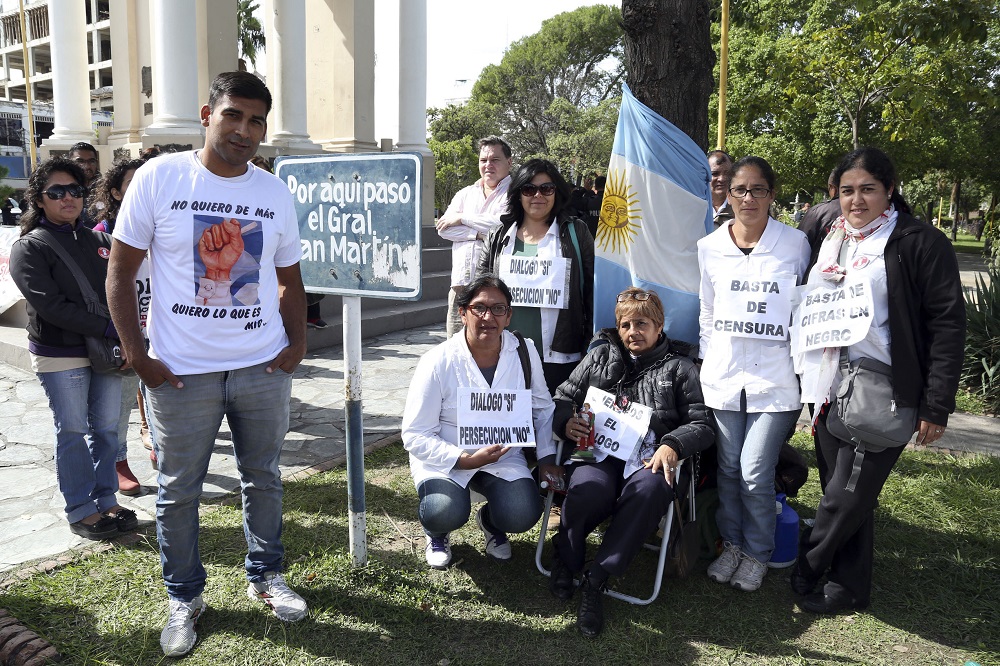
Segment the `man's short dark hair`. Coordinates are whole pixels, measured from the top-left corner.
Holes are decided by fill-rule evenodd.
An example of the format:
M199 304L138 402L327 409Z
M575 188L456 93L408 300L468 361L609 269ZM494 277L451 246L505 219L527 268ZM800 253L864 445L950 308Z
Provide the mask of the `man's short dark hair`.
M596 177L594 182L595 186L595 189L604 189L606 185L607 177L602 175Z
M478 147L480 151L487 146L500 146L506 158L511 159L512 157L512 151L508 143L500 137L495 135L491 135L480 139L478 143Z
M89 151L97 154L97 151L93 145L88 142L80 141L71 146L68 152L68 155L71 155L79 151Z
M270 112L272 104L272 96L265 84L253 74L246 72L233 71L220 73L212 82L210 87L208 105L212 111L221 98L225 96L264 101L266 106L266 113Z

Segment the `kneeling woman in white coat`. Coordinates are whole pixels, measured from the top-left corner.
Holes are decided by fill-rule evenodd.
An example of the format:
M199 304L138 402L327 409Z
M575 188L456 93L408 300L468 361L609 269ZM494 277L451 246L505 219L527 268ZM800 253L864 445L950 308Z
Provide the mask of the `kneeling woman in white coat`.
M421 357L409 389L402 424L403 443L410 455L411 472L420 498L419 518L427 536L425 555L430 567L445 568L451 561L450 532L468 523L471 512L470 488L485 496L488 502L476 513L476 520L485 537L485 553L497 560L512 558L507 533L529 530L541 516L541 499L520 447L513 445L528 432L523 426L531 425L539 458L556 453L552 437L553 402L547 388L541 362L534 346L505 331L511 315L511 292L497 276L487 275L478 278L455 300L464 325L463 335L455 335ZM518 396L513 403L494 404L490 390Z

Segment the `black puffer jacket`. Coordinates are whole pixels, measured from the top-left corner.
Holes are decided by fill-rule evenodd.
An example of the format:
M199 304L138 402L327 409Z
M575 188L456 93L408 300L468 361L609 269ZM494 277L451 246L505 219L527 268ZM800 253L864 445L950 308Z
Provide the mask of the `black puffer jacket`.
M599 332L586 356L574 370L569 379L558 388L555 397L556 408L553 425L554 433L561 436L576 407L582 404L588 388L592 386L616 395L624 395L632 402L637 402L653 409L650 425L659 443L669 445L682 460L714 444L715 434L710 422L710 411L705 405L697 369L690 355L694 348L680 341L673 341L662 334L652 351L634 360L624 347L615 329L609 328Z

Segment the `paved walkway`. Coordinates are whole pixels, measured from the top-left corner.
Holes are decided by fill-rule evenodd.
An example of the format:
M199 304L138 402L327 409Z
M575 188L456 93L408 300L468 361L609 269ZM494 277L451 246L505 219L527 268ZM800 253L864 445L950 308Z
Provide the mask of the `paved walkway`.
M30 563L41 562L44 569L49 563L69 560L95 544L71 534L66 525L55 476L52 446L52 418L43 392L34 375L0 363L0 581L20 571L27 574ZM281 461L284 478L327 468L345 459L343 362L341 347L333 347L307 355L293 384L290 427ZM441 325L388 334L363 343L363 408L366 445L398 434L409 381L421 354L444 339ZM944 450L1000 454L1000 419L957 415L939 444ZM143 485L143 495L133 498L119 496L122 504L138 511L141 520L152 521L155 505L156 472L151 468L147 452L139 442L138 412L134 410L129 433L131 467ZM225 423L216 444L205 486L205 496L211 498L231 493L239 489L229 432Z

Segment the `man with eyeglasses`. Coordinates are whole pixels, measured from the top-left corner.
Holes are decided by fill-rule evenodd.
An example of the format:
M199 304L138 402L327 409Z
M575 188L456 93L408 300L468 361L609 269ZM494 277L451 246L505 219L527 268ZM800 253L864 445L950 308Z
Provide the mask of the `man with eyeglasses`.
M448 338L463 327L455 301L457 294L473 280L483 247L483 242L492 228L500 224L500 215L505 212L512 162L512 152L508 143L498 136L489 136L479 140L479 170L481 179L457 192L445 213L436 222L437 231L441 237L452 242L452 275L446 326Z
M708 158L711 174L711 183L713 218L714 224L717 228L734 217L733 208L727 197L732 176L733 161L730 155L722 150L714 150L708 153Z
M91 193L99 179L100 168L98 153L92 144L82 141L73 145L66 156L78 165L84 172L87 197ZM89 228L93 228L100 220L94 220L89 213L88 201L85 196L81 222Z

